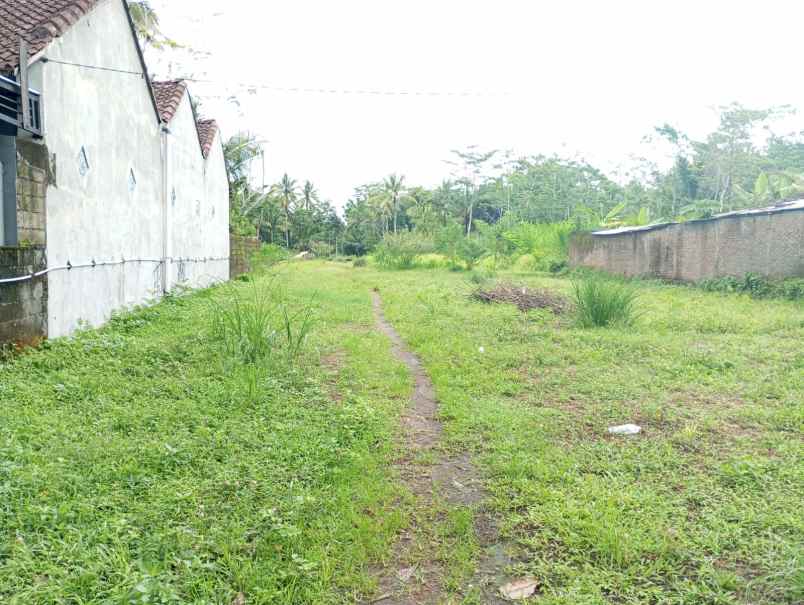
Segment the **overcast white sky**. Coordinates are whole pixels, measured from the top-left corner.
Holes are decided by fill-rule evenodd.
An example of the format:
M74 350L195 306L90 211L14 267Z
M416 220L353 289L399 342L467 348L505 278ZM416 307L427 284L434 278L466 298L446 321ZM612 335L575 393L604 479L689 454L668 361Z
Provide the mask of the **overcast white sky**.
M267 141L267 178L270 183L287 171L293 178L313 180L325 198L342 207L355 186L395 172L405 174L410 183L435 184L450 171L444 163L451 149L477 144L484 148L512 149L517 153L579 155L611 172L627 165L629 156L649 152L640 140L655 126L667 121L695 136L702 136L717 124L713 107L736 101L754 107L788 104L804 109L804 83L800 31L804 16L804 3L793 0L559 0L394 0L153 0L166 34L194 49L161 57L151 49L146 57L161 76L192 76L214 80L216 84L193 84L191 90L202 99L204 113L219 120L225 136L247 129ZM250 88L240 83L288 88L491 93L497 96L404 96L282 92ZM804 115L800 115L784 129L804 130Z

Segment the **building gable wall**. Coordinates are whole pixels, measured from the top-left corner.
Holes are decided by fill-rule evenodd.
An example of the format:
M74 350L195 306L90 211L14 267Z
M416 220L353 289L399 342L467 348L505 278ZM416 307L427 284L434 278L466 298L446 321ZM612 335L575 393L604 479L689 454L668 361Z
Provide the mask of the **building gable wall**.
M189 96L186 91L169 125L168 148L168 194L170 201L170 256L175 259L171 264L171 283L194 287L200 287L228 279L228 188L219 134L208 157L204 158L201 152L195 118Z
M160 127L145 76L85 68L48 61L32 68L32 81L43 93L44 141L52 158L54 178L47 192L47 256L51 265L82 264L94 261L141 259L124 264L56 272L49 276L49 336L67 335L84 322L94 326L105 321L115 309L145 302L161 294L161 265L147 259L161 259L163 253L161 152ZM50 59L142 73L140 54L122 1L104 0L45 49L45 56ZM89 168L82 174L83 153ZM130 185L132 172L137 185Z

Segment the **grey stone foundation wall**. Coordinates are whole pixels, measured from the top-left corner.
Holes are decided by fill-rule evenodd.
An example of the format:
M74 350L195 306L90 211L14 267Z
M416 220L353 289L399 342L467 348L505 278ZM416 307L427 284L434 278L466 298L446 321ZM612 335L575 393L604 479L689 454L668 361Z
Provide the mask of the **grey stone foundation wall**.
M47 275L30 280L12 283L0 283L0 344L35 345L47 337ZM46 252L43 246L28 246L26 247L0 247L0 279L29 275L46 267Z

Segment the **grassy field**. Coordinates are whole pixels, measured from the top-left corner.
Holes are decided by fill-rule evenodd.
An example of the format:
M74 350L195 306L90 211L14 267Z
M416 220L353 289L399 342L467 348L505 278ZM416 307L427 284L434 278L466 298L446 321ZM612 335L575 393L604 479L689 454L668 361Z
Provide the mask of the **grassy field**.
M0 602L31 605L42 603L231 603L240 591L253 603L348 603L374 588L368 565L386 553L390 539L404 518L392 505L399 491L386 474L390 437L409 386L409 376L389 357L387 341L372 332L368 296L343 282L306 273L283 277L290 299L307 300L315 293L319 319L302 359L292 369L280 361L256 368L231 364L211 333L214 302L233 293L224 287L173 300L115 320L106 328L50 343L45 350L26 354L0 369ZM246 296L255 284L241 283L233 287Z
M640 319L627 328L580 329L571 318L536 310L524 315L511 305L491 306L465 301L469 286L460 274L418 271L366 276L381 285L389 319L423 358L437 388L451 448L471 450L483 466L506 532L522 548L518 575L532 575L541 582L539 603L795 603L804 600L802 561L804 538L804 447L804 308L800 305L713 294L676 286L644 284L639 287ZM570 281L516 275L520 282L570 294ZM643 434L632 438L608 436L607 427L630 422L643 426Z
M173 299L0 366L0 603L231 603L241 591L250 603L349 603L376 596L375 567L388 557L394 534L410 523L415 506L390 470L398 419L411 385L407 371L391 357L386 339L372 330L370 289L379 288L387 317L424 362L438 393L447 452L470 451L487 484L491 506L517 555L511 574L539 579L538 603L793 604L804 600L804 432L804 308L800 303L765 301L650 283L639 285L639 319L633 326L584 329L567 315L471 302L466 274L437 270L386 272L316 261L279 269L290 300L314 300L319 319L299 361L249 367L229 361L211 329L215 301L232 295L226 287ZM465 559L479 556L478 548L435 548L447 560L449 602L479 603ZM510 274L509 279L571 295L569 280ZM452 507L434 514L470 532L465 510ZM644 429L635 437L611 437L606 427L632 421ZM434 531L428 539L442 545L455 539L456 532ZM255 283L238 283L237 290L246 293Z

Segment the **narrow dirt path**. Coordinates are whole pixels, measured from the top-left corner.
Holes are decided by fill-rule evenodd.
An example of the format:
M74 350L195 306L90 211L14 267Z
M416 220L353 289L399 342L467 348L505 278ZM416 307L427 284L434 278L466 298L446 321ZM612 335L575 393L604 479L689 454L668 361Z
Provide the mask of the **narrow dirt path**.
M416 499L415 509L410 526L400 535L394 547L391 562L379 572L379 596L369 602L387 605L429 605L449 602L444 587L445 563L438 537L429 533L432 514L444 506L469 507L474 511L475 533L482 549L477 571L464 592L472 586L480 593L483 603L492 604L504 603L496 589L503 578L504 568L512 563L508 545L499 541L499 532L493 517L480 506L486 494L479 474L467 453L448 455L439 447L442 432L434 386L417 356L408 350L400 336L383 315L381 296L375 290L372 294L376 327L391 340L393 356L407 366L414 380L414 387L409 406L402 415L401 456L393 463L400 478Z

